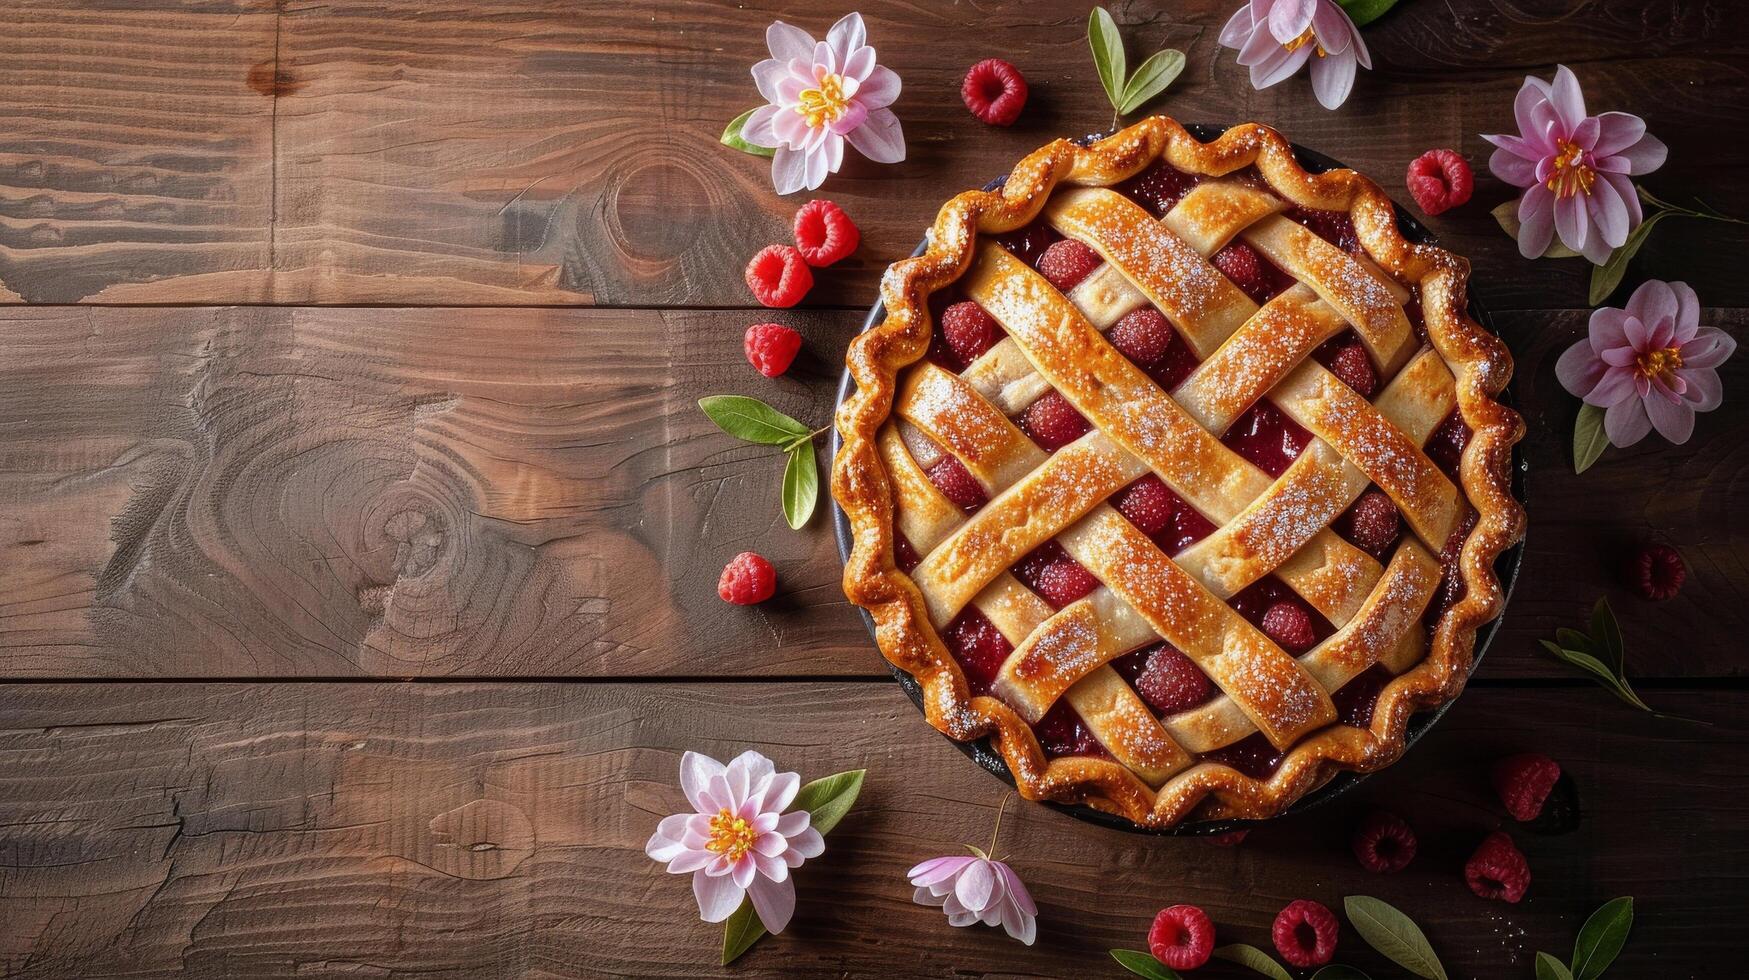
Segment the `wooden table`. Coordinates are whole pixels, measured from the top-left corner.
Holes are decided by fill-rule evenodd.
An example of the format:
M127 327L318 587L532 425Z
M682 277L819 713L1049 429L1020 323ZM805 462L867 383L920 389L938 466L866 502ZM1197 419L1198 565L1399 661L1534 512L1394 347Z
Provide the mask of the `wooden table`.
M805 310L753 311L740 267L760 244L782 239L798 201L771 194L766 162L716 145L723 123L756 100L747 72L774 17L821 34L840 10L816 4L506 0L371 4L254 0L18 0L0 38L0 398L0 972L12 977L509 977L714 974L719 929L699 923L686 880L661 873L641 852L658 817L680 807L675 765L684 748L726 757L751 745L809 776L867 766L864 798L801 877L797 920L726 973L745 976L1112 976L1105 948L1137 945L1162 904L1199 903L1229 940L1268 946L1268 923L1289 899L1378 894L1420 920L1455 977L1530 977L1535 949L1565 955L1585 914L1613 895L1635 895L1640 917L1614 977L1716 977L1739 970L1740 918L1749 902L1749 699L1742 639L1749 626L1749 356L1725 366L1726 401L1682 448L1651 440L1574 477L1566 450L1577 404L1554 382L1554 356L1585 331L1583 264L1522 261L1487 212L1510 193L1481 168L1524 74L1574 66L1593 108L1643 113L1672 155L1645 183L1660 196L1748 215L1749 41L1723 8L1668 0L1407 2L1365 32L1375 65L1340 112L1318 109L1303 78L1257 93L1214 37L1237 0L1114 3L1133 52L1180 46L1190 68L1157 107L1187 120L1261 120L1376 177L1398 195L1406 162L1428 147L1456 146L1481 170L1474 202L1429 224L1475 265L1477 290L1519 359L1515 391L1528 420L1530 543L1516 597L1469 693L1405 761L1337 804L1258 830L1238 849L1105 831L1031 804L1011 815L1003 846L1042 908L1034 948L911 905L905 867L985 836L1003 788L921 723L843 598L827 520L792 534L778 515L775 457L718 434L693 405L704 393L751 392L816 425L829 418L841 355L887 263L911 250L939 203L1052 137L1104 128L1110 117L1083 40L1084 4L864 2L872 42L901 77L909 160L888 168L853 159L823 189L862 225L862 250L823 275ZM1514 907L1473 898L1458 875L1468 848L1503 820L1486 782L1490 759L1533 748L1562 760L1585 803L1577 832L1541 838L1512 828L1535 873L1528 899ZM1746 228L1672 218L1655 234L1628 277L1687 279L1718 326L1749 328ZM1534 640L1579 621L1602 594L1622 612L1632 672L1648 701L1709 728L1636 713L1540 654ZM1033 83L1026 116L1006 131L973 122L956 95L966 65L988 55L1011 59ZM1349 827L1372 804L1399 809L1422 831L1422 855L1400 876L1368 876L1346 852ZM1680 598L1657 605L1633 597L1612 571L1623 552L1654 538L1680 547L1692 574ZM752 548L778 563L783 593L758 609L727 608L712 588L726 558ZM808 352L788 377L766 382L744 364L740 333L757 318L797 325ZM1345 931L1339 959L1400 976Z

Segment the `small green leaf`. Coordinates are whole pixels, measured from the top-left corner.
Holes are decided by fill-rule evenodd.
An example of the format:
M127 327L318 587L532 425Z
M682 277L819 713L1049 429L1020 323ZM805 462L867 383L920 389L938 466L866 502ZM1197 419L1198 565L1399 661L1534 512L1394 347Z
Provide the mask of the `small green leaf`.
M1272 980L1293 980L1292 976L1276 961L1266 953L1254 946L1238 943L1215 948L1212 952L1213 957L1237 963Z
M722 951L721 964L726 966L743 954L766 932L749 899L744 899L742 903L726 922Z
M1595 267L1592 271L1589 290L1588 301L1593 306L1601 304L1619 285L1630 261L1643 245L1655 224L1671 212L1660 211L1649 216L1631 232L1623 244L1612 252L1604 264Z
M1357 28L1367 25L1394 7L1399 0L1338 0L1338 4L1349 16Z
M743 137L742 132L745 123L757 109L756 107L747 110L731 121L725 128L720 138L722 144L749 154L770 157L774 155L775 149L756 145L749 142Z
M1569 649L1596 655L1597 651L1590 636L1578 630L1569 628L1558 628L1556 632L1557 642L1562 648Z
M1134 950L1120 949L1108 950L1113 959L1131 973L1152 980L1182 980L1180 974L1162 964L1149 953Z
M1125 84L1118 108L1120 114L1127 114L1134 111L1166 89L1182 72L1187 61L1184 52L1174 49L1167 49L1155 53L1143 62Z
M1558 960L1546 952L1537 952L1535 962L1536 980L1574 980L1573 974Z
M1491 212L1500 226L1515 242L1518 238L1521 225L1517 216L1518 199L1512 199L1494 208ZM1542 254L1541 258L1570 258L1577 257L1581 254L1566 247L1557 239L1552 240L1547 250Z
M734 395L713 395L700 399L698 405L713 422L726 433L749 442L771 445L785 445L810 434L807 427L756 398Z
M1618 677L1623 676L1625 669L1625 643L1619 623L1606 597L1599 597L1590 618L1590 634L1599 649L1599 659L1604 661Z
M1311 980L1370 980L1367 974L1357 968L1340 964L1334 964L1324 967L1312 976Z
M1115 110L1120 107L1127 71L1123 40L1111 15L1102 7L1094 7L1089 15L1088 26L1088 39L1098 76Z
M1574 467L1576 475L1585 472L1602 454L1610 443L1603 424L1606 410L1588 403L1583 403L1576 419L1574 437Z
M1351 923L1364 940L1379 953L1415 975L1430 980L1448 980L1447 974L1421 929L1407 916L1387 903L1373 897L1356 895L1344 898L1345 910Z
M819 478L815 451L812 441L805 440L794 445L789 451L782 483L782 509L787 522L792 529L799 529L806 524L815 509L818 496Z
M1571 977L1575 980L1596 980L1615 959L1624 945L1633 922L1633 901L1631 897L1621 897L1606 903L1591 915L1580 931L1574 950Z

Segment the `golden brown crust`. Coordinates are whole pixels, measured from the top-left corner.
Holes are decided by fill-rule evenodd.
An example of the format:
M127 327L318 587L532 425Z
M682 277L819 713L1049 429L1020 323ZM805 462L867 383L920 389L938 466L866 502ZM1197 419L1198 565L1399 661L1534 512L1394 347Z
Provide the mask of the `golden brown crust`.
M1274 815L1340 770L1372 771L1399 757L1409 716L1455 698L1468 678L1477 628L1499 614L1504 596L1492 568L1499 554L1522 537L1525 515L1510 493L1511 450L1524 431L1519 416L1496 399L1512 372L1505 345L1467 317L1468 262L1434 246L1413 244L1400 235L1390 199L1371 181L1347 169L1312 175L1298 164L1285 138L1263 125L1243 124L1204 144L1167 117L1152 117L1087 147L1059 139L1021 160L999 190L961 193L940 209L922 255L893 264L882 280L885 321L852 341L846 360L856 388L837 411L836 425L844 443L832 472L832 492L851 522L853 542L844 577L846 596L872 614L878 645L889 661L918 679L928 722L956 740L991 737L1026 798L1085 803L1152 828L1167 828L1189 817L1262 818ZM1220 176L1255 164L1274 192L1303 207L1347 211L1371 260L1398 282L1419 285L1428 338L1455 376L1458 409L1472 433L1460 465L1462 488L1478 515L1457 559L1466 594L1435 623L1426 657L1384 686L1367 729L1332 723L1296 742L1267 780L1207 760L1177 772L1156 790L1119 763L1084 756L1047 759L1028 725L1012 708L992 697L971 697L961 671L930 624L928 607L918 588L894 563L893 496L876 436L892 414L896 380L901 370L924 356L931 337L927 297L963 276L974 261L978 236L1011 231L1031 222L1059 186L1110 186L1161 159L1188 173Z

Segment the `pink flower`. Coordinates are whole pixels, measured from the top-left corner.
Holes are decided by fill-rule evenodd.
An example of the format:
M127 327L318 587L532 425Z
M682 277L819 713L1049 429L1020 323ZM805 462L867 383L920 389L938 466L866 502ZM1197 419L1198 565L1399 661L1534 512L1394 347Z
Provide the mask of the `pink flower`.
M1603 307L1593 312L1589 324L1589 337L1566 350L1557 362L1557 376L1564 388L1589 404L1606 409L1603 426L1612 445L1632 446L1654 428L1672 443L1684 444L1692 433L1696 413L1716 409L1722 401L1722 385L1716 370L1736 349L1736 340L1717 328L1700 326L1698 297L1686 283L1649 280L1634 292L1624 309Z
M1238 63L1248 67L1253 88L1264 89L1293 75L1310 60L1312 85L1317 100L1327 109L1336 109L1347 99L1359 66L1371 69L1370 55L1350 16L1331 0L1250 0L1229 19L1218 36L1220 45L1239 50Z
M954 927L964 927L979 921L992 926L1000 924L1010 936L1030 946L1035 942L1037 908L1019 877L1004 862L993 860L974 848L975 855L938 857L913 866L906 874L915 887L914 902L923 905L941 907Z
M729 918L748 896L765 930L775 935L785 928L794 910L795 898L789 871L824 852L824 842L807 811L781 812L794 800L801 782L794 772L777 773L771 760L749 749L726 765L690 750L682 756L681 787L696 812L665 816L646 845L647 856L666 864L670 873L693 875L693 889L703 920L715 923Z
M1630 177L1650 173L1664 163L1668 151L1663 143L1646 133L1646 124L1639 117L1619 111L1587 116L1583 95L1572 71L1559 65L1553 83L1527 76L1515 100L1515 116L1521 135L1483 135L1497 147L1490 160L1490 170L1500 179L1525 190L1518 205L1520 251L1527 259L1542 256L1557 233L1562 243L1597 265L1606 262L1611 251L1622 245L1644 216Z
M900 94L901 82L896 73L875 63L876 51L866 44L866 30L860 14L851 12L830 28L826 42L817 42L804 31L777 20L767 29L767 43L772 57L751 68L757 87L768 104L757 109L742 126L742 139L757 146L774 148L773 181L778 194L816 188L841 165L846 140L871 161L894 164L906 158L902 126L888 107Z

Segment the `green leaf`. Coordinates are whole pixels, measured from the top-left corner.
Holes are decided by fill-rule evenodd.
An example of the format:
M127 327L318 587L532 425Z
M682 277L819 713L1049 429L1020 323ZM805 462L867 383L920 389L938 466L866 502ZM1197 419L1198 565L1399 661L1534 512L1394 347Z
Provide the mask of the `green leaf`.
M1152 980L1183 980L1178 973L1162 964L1149 953L1124 949L1112 949L1108 951L1113 959L1133 974Z
M1536 980L1574 980L1573 974L1558 960L1546 952L1537 952L1536 957Z
M1681 210L1676 206L1657 198L1642 186L1635 184L1636 190L1640 198L1646 203L1658 208L1666 210Z
M1118 109L1122 101L1122 93L1127 73L1126 61L1122 38L1112 17L1103 7L1094 7L1089 16L1088 25L1088 39L1099 79L1114 109Z
M1246 944L1238 943L1215 948L1212 952L1213 957L1237 963L1255 972L1275 980L1293 980L1292 976L1275 960L1262 950Z
M1643 245L1654 226L1671 212L1660 211L1649 216L1631 232L1623 244L1612 252L1604 264L1593 268L1589 288L1588 302L1594 306L1602 303L1619 285L1632 258Z
M799 529L806 524L815 509L819 491L819 477L814 446L811 440L805 440L794 445L788 452L788 459L782 480L782 507L785 518L792 529Z
M1582 403L1575 425L1574 440L1574 468L1576 475L1585 472L1602 454L1609 444L1608 437L1603 425L1605 410L1589 403Z
M757 109L756 107L747 110L736 117L726 126L720 138L722 144L749 154L770 157L774 155L775 149L756 145L746 141L742 134L742 130L746 122Z
M1512 199L1494 208L1491 212L1502 229L1516 242L1519 236L1520 224L1517 214L1518 199ZM1541 258L1568 258L1579 257L1580 253L1566 247L1557 239L1552 240L1547 250L1542 254Z
M1604 661L1618 677L1623 677L1625 669L1625 643L1620 626L1606 597L1600 597L1594 607L1590 621L1590 634L1600 649L1599 659Z
M766 932L749 899L744 899L742 903L726 922L722 951L721 964L726 966L743 954Z
M1556 632L1557 642L1560 647L1596 655L1598 651L1589 635L1576 629L1566 628L1558 628Z
M1370 980L1367 974L1357 968L1340 964L1334 964L1325 967L1312 976L1311 980Z
M1399 0L1338 0L1338 4L1349 16L1357 28L1367 25L1394 7Z
M713 395L700 399L698 405L713 422L726 433L749 442L772 445L786 445L809 434L807 427L756 398L734 395Z
M1134 111L1166 89L1182 72L1186 64L1186 55L1177 49L1167 49L1155 53L1143 62L1125 84L1118 107L1119 114L1127 114Z
M1356 895L1344 898L1345 910L1351 923L1364 940L1379 953L1415 975L1430 980L1448 980L1447 974L1421 929L1404 914L1387 903L1373 897Z
M1633 901L1631 897L1621 897L1606 903L1591 915L1580 931L1575 946L1572 965L1572 977L1576 980L1596 980L1615 959L1624 945L1633 921Z

